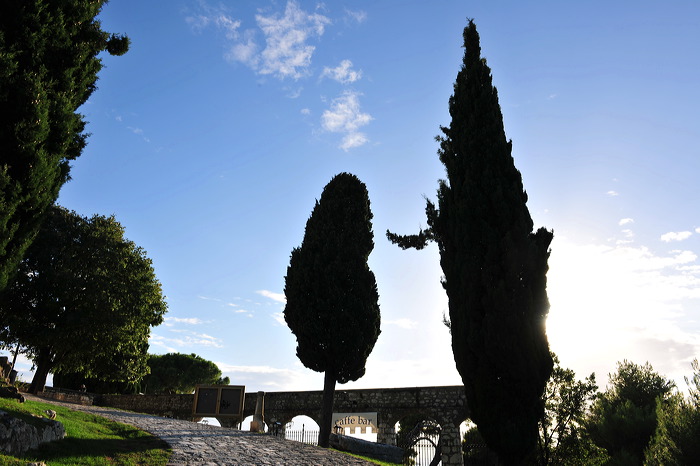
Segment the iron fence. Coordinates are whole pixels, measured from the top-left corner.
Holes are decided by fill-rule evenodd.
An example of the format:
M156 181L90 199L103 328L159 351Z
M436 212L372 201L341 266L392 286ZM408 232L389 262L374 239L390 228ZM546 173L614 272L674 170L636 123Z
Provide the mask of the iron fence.
M415 443L406 449L405 453L404 464L411 466L429 466L432 464L436 464L433 461L436 455L436 445L438 445L439 435L425 435L418 439L417 439ZM441 462L436 463L441 465Z
M284 432L284 438L290 440L296 441L312 445L318 445L319 430L306 430L303 424L301 430L290 430L286 429Z

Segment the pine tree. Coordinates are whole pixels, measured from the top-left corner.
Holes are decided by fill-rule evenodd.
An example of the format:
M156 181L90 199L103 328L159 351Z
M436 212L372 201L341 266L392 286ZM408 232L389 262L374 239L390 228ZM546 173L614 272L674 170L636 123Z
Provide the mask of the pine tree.
M366 361L380 333L380 315L375 277L368 265L368 258L374 246L371 222L372 215L366 186L354 175L342 172L327 184L306 225L304 238L301 247L293 249L285 281L286 306L284 312L285 320L297 339L297 356L306 367L318 372L324 372L324 391L320 427L319 446L328 447L335 384L356 380L364 375Z
M5 287L37 232L45 212L57 199L60 187L69 179L69 163L80 155L86 143L85 122L77 110L96 89L95 83L102 64L97 56L103 49L116 56L126 53L129 43L128 38L103 32L95 18L106 1L69 0L63 1L22 0L0 2L0 121L0 291Z
M542 395L553 366L544 327L549 306L546 290L547 263L552 233L542 228L533 234L533 222L526 206L527 198L520 173L515 167L511 152L511 141L506 139L501 111L489 68L481 55L479 36L474 22L470 20L463 33L465 54L449 103L451 122L449 127L441 127L439 157L446 169L447 179L439 182L437 206L428 200L426 211L429 228L417 235L400 236L387 232L389 239L403 247L423 248L430 239L438 243L444 277L443 284L448 296L453 355L464 385L472 417L487 444L508 464L519 464L536 449L538 435L538 423L543 411Z

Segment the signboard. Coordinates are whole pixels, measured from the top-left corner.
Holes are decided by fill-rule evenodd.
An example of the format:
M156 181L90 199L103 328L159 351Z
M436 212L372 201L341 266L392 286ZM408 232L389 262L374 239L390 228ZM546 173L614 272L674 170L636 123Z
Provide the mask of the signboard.
M242 414L244 405L245 390L245 386L223 385L197 385L195 389L193 408L193 417L227 417L242 418Z
M358 426L361 433L369 433L377 431L377 412L371 413L367 412L365 413L333 413L332 418L332 424L334 428L336 427L344 429L349 428L351 433L355 433ZM370 431L365 430L369 427Z

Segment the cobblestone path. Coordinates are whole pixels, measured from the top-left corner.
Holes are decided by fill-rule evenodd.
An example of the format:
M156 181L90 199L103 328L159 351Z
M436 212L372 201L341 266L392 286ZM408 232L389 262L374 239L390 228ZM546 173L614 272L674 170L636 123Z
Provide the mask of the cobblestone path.
M81 410L105 417L115 421L135 426L156 436L167 442L173 451L168 465L176 466L187 465L241 465L270 466L274 465L345 466L364 466L374 464L334 451L272 436L172 419L93 406L85 406L29 396L29 399L60 405L76 410Z

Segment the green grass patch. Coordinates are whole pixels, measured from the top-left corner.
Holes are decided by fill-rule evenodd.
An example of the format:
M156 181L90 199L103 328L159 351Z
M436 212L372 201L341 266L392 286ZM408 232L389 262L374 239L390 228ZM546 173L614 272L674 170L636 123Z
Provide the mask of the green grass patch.
M61 406L41 402L29 401L21 404L16 400L0 398L0 409L14 416L34 423L38 421L31 414L45 417L44 411L51 409L57 412L56 420L61 422L66 430L66 438L42 445L39 449L31 450L20 456L12 456L0 454L0 465L24 465L28 462L42 461L49 465L132 465L161 466L166 465L171 452L167 444L161 440L132 426L117 423L89 413L71 410Z
M402 463L396 463L386 462L372 458L363 456L348 452L334 449L334 450L347 455L368 461L377 465L384 466L402 466Z

